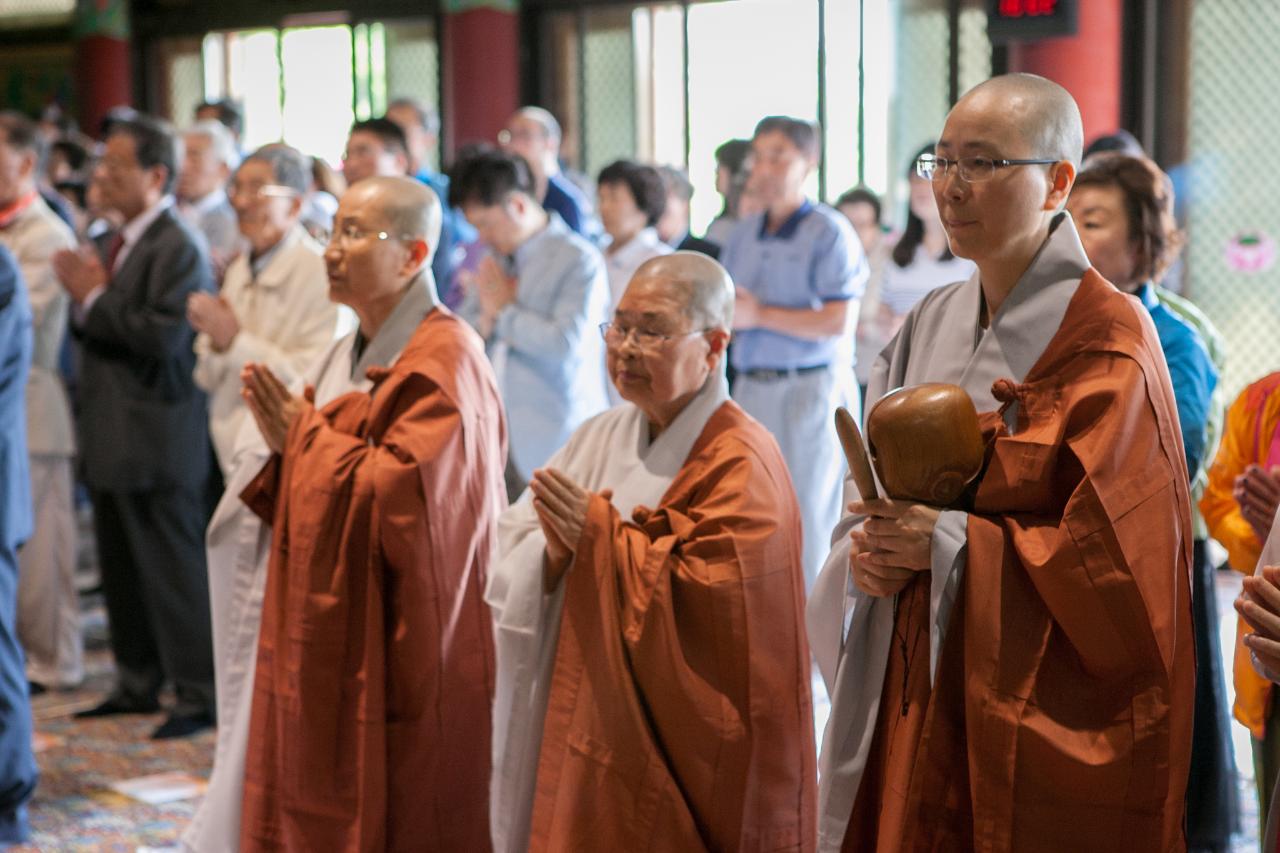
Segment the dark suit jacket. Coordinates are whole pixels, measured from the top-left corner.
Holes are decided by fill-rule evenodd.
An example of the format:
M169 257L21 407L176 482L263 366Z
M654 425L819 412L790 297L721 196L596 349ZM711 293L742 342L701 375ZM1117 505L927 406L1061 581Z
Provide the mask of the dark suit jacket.
M680 251L692 251L704 254L714 259L718 259L720 252L720 248L717 244L707 240L687 234L676 248Z
M186 320L186 300L196 290L212 292L214 287L203 241L169 208L148 227L81 322L72 326L84 349L77 398L77 427L81 470L86 486L99 491L124 492L203 487L209 466L206 398L193 382L195 332Z

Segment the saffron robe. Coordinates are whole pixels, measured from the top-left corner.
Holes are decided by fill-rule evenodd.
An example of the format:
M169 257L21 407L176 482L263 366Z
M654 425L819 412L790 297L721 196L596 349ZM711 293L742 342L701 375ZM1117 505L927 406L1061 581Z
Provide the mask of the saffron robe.
M218 725L213 769L204 798L181 840L183 849L200 853L234 853L239 847L243 783L261 614L271 547L271 528L240 499L240 494L253 480L272 456L251 416L245 413L229 458L230 474L205 536L213 633ZM291 390L300 395L306 385L314 388L315 404L323 408L339 396L352 392L366 393L374 386L367 374L370 367L385 367L395 361L424 317L438 302L431 276L427 273L408 291L372 340L357 355L354 330L331 343Z
M530 819L548 692L559 634L564 584L547 595L543 583L543 557L546 541L528 490L499 519L499 551L488 581L486 597L494 616L498 678L494 702L493 776L491 802L494 848L501 853L523 853L528 849ZM650 440L648 419L637 407L627 402L584 423L547 463L591 491L612 490L611 502L621 515L629 517L637 506L656 506L684 464L708 420L729 397L723 373L710 376L702 388L660 435Z
M1117 291L1091 270L1069 216L1061 214L1037 257L985 331L978 326L981 294L979 277L933 292L914 311L873 372L870 401L899 385L931 381L957 382L973 396L989 437L987 465L971 496L971 511L943 511L933 535L931 571L914 579L895 600L863 595L850 581L848 532L862 520L848 515L833 536L833 551L809 606L810 639L834 700L821 758L820 850L902 850L1181 850L1183 799L1189 762L1194 682L1190 595L1191 535L1187 479L1173 395L1152 322L1139 302Z
M488 850L489 709L494 685L492 623L481 596L504 492L506 440L497 388L478 336L440 306L426 316L392 367L371 372L372 390L340 396L322 409L306 408L290 429L284 455L275 456L243 496L274 528L261 626L245 778L241 840L242 849L335 850Z
M573 561L563 580L563 610L545 715L532 811L529 850L812 850L814 841L814 762L808 650L802 626L803 586L799 510L781 453L768 431L727 400L712 413L656 508L636 507L628 520L603 496L593 496Z

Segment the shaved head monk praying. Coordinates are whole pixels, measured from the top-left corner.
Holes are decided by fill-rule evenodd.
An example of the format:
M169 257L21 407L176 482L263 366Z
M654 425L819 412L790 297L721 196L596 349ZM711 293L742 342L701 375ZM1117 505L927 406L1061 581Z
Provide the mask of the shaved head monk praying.
M809 637L834 702L820 761L820 851L1169 851L1183 849L1183 800L1190 756L1194 668L1190 591L1191 539L1187 478L1174 398L1156 332L1141 303L1119 292L1092 270L1065 204L1081 157L1080 111L1065 89L1039 76L1015 74L993 78L969 91L949 113L934 155L922 157L917 168L931 181L953 253L978 266L971 279L935 290L918 305L872 369L868 404L899 387L937 381L962 386L976 405L986 446L983 470L957 505L942 507L904 501L861 499L851 481L845 485L851 501L808 607Z
M498 852L578 850L813 850L815 823L815 766L807 647L802 626L803 588L799 510L785 463L773 436L728 398L723 366L734 302L733 284L722 266L702 254L678 252L642 264L619 301L612 322L602 325L610 377L626 403L585 422L533 478L530 488L499 522L500 553L486 593L497 628L499 675L495 704L494 843Z
M435 850L482 851L489 848L490 707L494 681L492 621L481 596L504 492L505 433L498 390L478 335L439 304L429 266L440 228L440 203L430 189L405 177L371 177L342 196L326 256L332 298L353 308L360 328L321 359L319 386L294 396L261 364L244 369L245 397L271 456L241 496L272 528L244 775L240 849L307 851Z

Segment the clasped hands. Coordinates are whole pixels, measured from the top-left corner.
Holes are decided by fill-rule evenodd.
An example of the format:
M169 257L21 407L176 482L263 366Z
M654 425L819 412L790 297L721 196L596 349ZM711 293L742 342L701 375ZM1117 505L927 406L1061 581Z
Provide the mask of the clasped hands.
M1264 566L1259 575L1244 578L1242 591L1234 603L1235 609L1254 632L1243 637L1243 644L1250 649L1255 669L1262 675L1272 681L1280 681L1280 567Z
M861 526L850 533L853 548L850 560L850 570L855 584L862 592L875 597L893 596L902 590L917 573L931 569L932 538L941 510L924 504L884 499L851 502L848 507L851 513L868 516Z
M188 321L197 332L206 334L215 352L224 352L231 344L239 332L240 328L235 312L222 296L200 291L190 294L187 301L186 311Z
M1242 516L1251 526L1260 542L1265 542L1270 532L1280 501L1280 467L1274 467L1269 470L1252 463L1245 469L1244 473L1236 478L1233 484L1233 496L1240 507Z
M555 588L571 562L586 521L587 512L593 493L580 486L562 472L552 467L535 470L529 486L533 496L533 507L546 540L544 574L544 590L549 592ZM611 499L612 490L604 490L599 494L607 500Z
M515 301L517 288L516 279L506 274L492 255L485 257L474 271L463 271L459 273L460 282L466 290L474 289L480 308L482 330L487 338L499 312L509 304Z
M283 453L288 432L302 411L314 403L314 388L307 387L302 397L293 396L285 386L265 364L247 363L241 373L242 388L241 394L256 422L267 446L275 453Z
M52 264L55 275L76 304L82 304L95 289L105 286L108 276L103 264L95 249L91 245L83 244L73 249L65 249L55 252L52 258Z

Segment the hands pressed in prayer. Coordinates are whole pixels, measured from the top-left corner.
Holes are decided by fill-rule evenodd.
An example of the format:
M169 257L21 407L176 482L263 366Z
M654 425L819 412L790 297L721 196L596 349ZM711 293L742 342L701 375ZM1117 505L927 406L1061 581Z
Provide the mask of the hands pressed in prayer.
M893 595L902 590L917 573L931 569L931 537L942 510L924 504L880 499L849 504L850 512L868 516L861 526L850 534L853 545L851 570L854 581L860 590L872 596L883 597Z
M754 328L759 326L760 302L753 294L741 288L736 288L735 293L735 299L733 319L733 330L742 330Z
M228 303L220 296L202 292L197 292L190 295L187 302L187 319L196 331L207 334L215 352L223 352L230 346L240 329L237 317Z
M588 507L592 493L581 487L563 473L553 468L535 470L530 485L533 496L533 506L546 540L546 569L544 573L544 588L549 591L555 588L571 561L584 526ZM606 490L600 494L608 500L611 496L611 490Z
M1260 674L1272 681L1280 681L1280 567L1267 566L1262 569L1261 576L1245 577L1241 594L1234 602L1237 611L1254 632L1245 636L1242 641L1250 650L1254 666Z
M515 301L516 281L513 277L508 276L492 256L487 256L479 263L472 281L477 290L482 313L492 320L504 307Z
M107 273L95 249L91 246L83 244L76 248L60 250L54 254L52 260L53 268L57 277L74 302L80 304L97 288L104 286L108 279Z
M246 402L268 447L275 453L283 453L288 431L305 406L310 405L314 398L314 389L307 387L304 397L296 397L290 394L282 382L263 364L248 363L242 371L241 376L243 385L241 395Z
M1234 481L1233 495L1240 506L1242 515L1253 529L1260 542L1265 542L1269 535L1280 501L1280 467L1272 467L1269 471L1257 465L1249 465L1243 474Z

